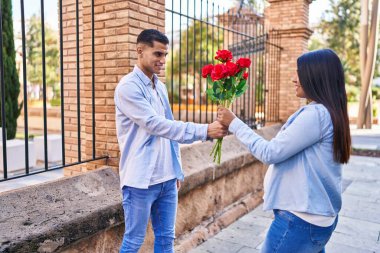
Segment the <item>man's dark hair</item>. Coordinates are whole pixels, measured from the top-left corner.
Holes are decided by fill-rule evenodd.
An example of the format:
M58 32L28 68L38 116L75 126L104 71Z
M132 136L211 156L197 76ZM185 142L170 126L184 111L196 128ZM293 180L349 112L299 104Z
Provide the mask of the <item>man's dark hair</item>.
M147 45L151 47L153 47L153 42L156 41L166 45L169 44L169 41L166 35L155 29L145 29L147 30L143 30L138 36L137 39L137 43L142 43Z

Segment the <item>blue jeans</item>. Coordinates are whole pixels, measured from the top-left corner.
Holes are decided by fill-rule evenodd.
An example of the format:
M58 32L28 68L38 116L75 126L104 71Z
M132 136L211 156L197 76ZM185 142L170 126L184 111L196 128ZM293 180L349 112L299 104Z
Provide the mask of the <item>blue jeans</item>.
M166 253L174 253L175 225L178 196L176 178L162 183L150 186L148 189L141 189L125 186L122 188L123 198L123 204L125 220L125 231L120 251L120 253L137 253L144 241L147 226L150 216L155 236L154 247L154 252L157 253L165 252Z
M328 227L322 227L311 224L303 220L290 212L281 210L274 210L275 218L270 227L261 251L261 253L276 253L274 252L283 253L323 253L325 252L324 248L331 236L337 224L338 216L332 225Z

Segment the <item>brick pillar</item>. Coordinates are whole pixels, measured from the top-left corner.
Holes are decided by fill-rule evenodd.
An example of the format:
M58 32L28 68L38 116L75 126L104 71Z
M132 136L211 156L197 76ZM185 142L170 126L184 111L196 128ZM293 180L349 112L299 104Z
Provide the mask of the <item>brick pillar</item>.
M137 35L144 29L156 29L165 32L165 0L95 0L94 8L95 32L95 119L96 157L106 155L110 157L107 164L113 166L118 166L119 156L119 151L116 133L114 99L114 91L118 82L123 76L131 71L136 62L137 56L135 51ZM65 90L65 121L66 161L72 160L77 161L77 151L76 102L76 67L73 61L76 56L75 33L75 0L66 0L63 9L64 38ZM92 58L92 26L91 22L92 16L91 0L80 0L80 18L81 42L80 46L81 68L81 120L82 160L92 158ZM105 164L105 160L99 160L85 165L65 168L65 174L70 175L90 170Z
M270 5L265 10L265 18L267 32L275 29L279 32L281 46L283 49L281 53L279 73L280 80L279 95L279 116L281 121L284 121L301 106L305 104L305 99L298 99L295 95L295 90L291 79L296 70L296 61L299 56L307 51L308 40L312 33L312 30L308 27L309 7L311 0L268 0Z
M76 4L75 0L69 0L67 1L62 1L62 30L63 35L62 39L63 43L63 60L64 92L64 115L65 137L65 161L67 165L78 161L78 124L77 109L77 75L76 30ZM78 0L79 12L79 48L81 52L83 48L82 0ZM83 103L83 55L79 54L80 74L80 95ZM73 172L68 174L66 170L64 175L71 175L81 171L80 166L76 166L69 169ZM83 150L83 142L85 139L82 126L81 128L81 147ZM83 106L81 106L80 110L83 116Z

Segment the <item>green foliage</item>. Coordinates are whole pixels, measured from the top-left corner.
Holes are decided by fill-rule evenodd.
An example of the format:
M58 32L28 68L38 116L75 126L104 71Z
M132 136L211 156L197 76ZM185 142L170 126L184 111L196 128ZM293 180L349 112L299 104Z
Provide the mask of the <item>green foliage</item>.
M380 100L380 87L374 86L372 86L372 93L374 100Z
M172 53L170 44L169 49L169 55L167 56L166 69L166 85L169 92L171 93L172 79L173 74L173 90L175 98L179 98L179 89L180 81L183 88L187 78L189 83L196 83L200 78L201 67L202 67L208 63L214 63L215 61L213 58L215 51L223 46L223 39L224 41L223 31L219 28L219 33L216 27L213 29L211 25L207 25L196 20L189 24L188 32L186 29L181 31L180 38L174 38L175 41L180 41L180 45L173 45L174 49ZM182 19L182 23L186 23L186 19Z
M313 36L309 43L309 50L313 50L323 48L331 48L339 55L342 61L345 73L346 84L360 86L360 62L359 49L360 27L360 1L354 0L330 0L330 7L324 15L319 25L314 31L322 37L320 38ZM380 53L378 49L378 55L376 62L375 77L380 75ZM380 42L377 47L380 49Z
M311 37L310 41L309 39L308 50L310 51L317 50L325 47L325 46L322 40L319 39L315 37Z
M28 80L30 83L42 85L43 81L42 66L42 48L41 19L39 16L33 15L28 21L26 46L27 52L27 70ZM45 40L46 82L47 86L51 86L54 88L55 84L59 83L59 52L57 36L56 32L48 26L45 25Z
M15 51L13 30L12 9L12 0L1 0L2 7L2 27L3 31L2 32L3 46L2 50L3 56L4 80L5 86L5 105L6 125L7 139L11 139L15 138L17 126L17 118L19 117L22 106L22 102L19 105L18 98L20 91L20 85L17 72L15 60ZM0 123L2 121L0 113ZM1 99L0 104L1 106Z
M346 85L346 90L347 98L348 102L357 102L359 101L360 93L360 88L356 86L352 85Z
M360 14L360 1L354 0L330 0L330 9L327 10L326 14L320 23L317 29L325 38L324 46L333 49L341 58L345 72L346 79L346 83L351 85L360 86L360 80L359 36Z
M53 106L60 106L61 104L61 99L59 98L54 98L50 100L50 105Z

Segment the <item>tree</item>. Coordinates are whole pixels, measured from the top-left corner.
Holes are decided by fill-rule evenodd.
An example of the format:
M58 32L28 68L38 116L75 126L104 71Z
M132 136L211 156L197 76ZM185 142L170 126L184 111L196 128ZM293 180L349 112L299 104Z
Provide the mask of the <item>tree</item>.
M27 69L28 81L34 84L38 84L42 86L43 81L42 64L42 48L41 19L39 16L33 15L29 20L27 30L27 39L26 43L27 57ZM45 26L45 52L46 82L47 86L55 87L55 84L59 83L59 52L57 36L55 31L48 26Z
M360 7L360 1L356 0L330 0L330 9L328 9L325 15L317 28L324 37L325 39L325 46L334 50L341 58L345 72L347 84L358 86L360 85L359 42Z
M5 105L1 105L1 99L0 102L0 106L5 106L5 113L6 119L5 123L6 127L7 139L11 139L15 138L17 127L17 119L21 113L22 103L19 104L18 99L20 91L20 85L17 71L16 66L15 55L14 36L13 31L12 8L12 0L1 0L2 18L2 34L3 46L2 50L3 58L3 72L5 88ZM2 121L1 114L0 115L0 121Z
M183 88L187 87L182 84L187 82L193 84L199 81L199 76L201 72L201 67L209 63L214 63L213 57L218 49L222 49L223 43L223 30L216 27L213 27L197 20L197 21L188 24L190 28L182 30L177 39L179 43L174 43L173 48L174 46L173 53L171 50L166 64L169 68L166 68L166 82L169 92L173 92L171 90L172 81L171 77L173 74L174 98L174 102L178 101L179 92L178 88L180 81ZM171 38L170 33L168 38ZM187 22L182 20L185 24Z
M372 98L371 85L375 68L375 64L377 53L378 38L379 30L378 19L379 1L377 0L373 0L371 8L371 21L369 26L369 10L370 0L363 0L362 3L361 30L360 34L361 40L360 56L361 74L362 80L361 93L357 126L359 128L363 128L364 126L367 128L371 128L372 124Z

